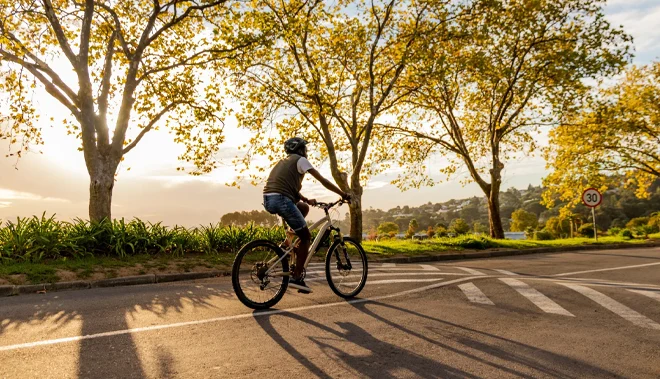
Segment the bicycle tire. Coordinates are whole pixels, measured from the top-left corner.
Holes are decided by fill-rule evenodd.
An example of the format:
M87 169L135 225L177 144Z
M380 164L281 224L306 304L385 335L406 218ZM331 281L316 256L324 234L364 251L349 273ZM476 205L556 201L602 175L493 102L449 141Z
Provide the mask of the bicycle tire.
M280 247L269 241L265 240L255 240L245 245L240 249L235 258L232 267L232 285L235 293L239 300L247 307L257 310L270 308L278 303L284 295L288 287L289 276L282 276L282 283L277 293L270 300L263 302L256 302L249 298L245 293L240 283L240 269L243 259L247 253L258 247L262 247L271 250L280 258L285 254ZM289 267L288 257L281 261L283 272L289 272Z
M331 271L334 253L336 249L340 246L341 242L335 241L328 250L325 261L325 269L326 279L332 291L338 296L344 298L351 298L357 296L362 290L366 284L368 272L368 265L366 253L360 244L355 239L348 237L344 237L342 242L352 245L356 248L362 264L362 274L358 283L355 289L348 293L342 292L337 286L333 280Z

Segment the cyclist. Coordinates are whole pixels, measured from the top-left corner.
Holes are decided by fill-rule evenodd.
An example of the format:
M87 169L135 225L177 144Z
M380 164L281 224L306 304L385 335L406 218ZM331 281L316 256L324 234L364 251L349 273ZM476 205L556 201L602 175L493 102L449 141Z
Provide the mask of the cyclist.
M302 293L309 293L313 291L304 283L302 272L308 253L311 238L311 234L304 218L309 210L307 204L316 205L316 200L304 197L300 192L304 175L308 172L326 188L340 195L343 199L348 200L350 196L322 176L311 164L307 158L307 141L298 137L288 139L283 146L288 156L280 161L272 168L263 191L265 209L270 213L279 215L291 227L298 237L300 242L294 250L296 258L295 268L289 281L289 286L298 290Z

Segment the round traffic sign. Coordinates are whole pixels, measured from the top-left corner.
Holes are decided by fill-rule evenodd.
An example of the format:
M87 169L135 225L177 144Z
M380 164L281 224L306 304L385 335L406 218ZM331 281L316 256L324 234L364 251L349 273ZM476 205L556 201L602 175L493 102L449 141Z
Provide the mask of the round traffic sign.
M582 196L582 200L585 205L592 208L596 207L601 204L602 200L602 196L601 194L597 189L593 188L588 188L583 192Z

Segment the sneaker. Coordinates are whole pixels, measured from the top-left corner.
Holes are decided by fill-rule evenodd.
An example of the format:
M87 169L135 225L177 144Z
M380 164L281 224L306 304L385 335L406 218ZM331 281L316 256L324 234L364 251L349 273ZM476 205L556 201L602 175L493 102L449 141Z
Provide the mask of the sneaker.
M308 294L313 292L312 289L305 284L304 280L300 279L294 279L292 276L289 281L289 287L291 287L297 289L298 289L299 294L300 293Z

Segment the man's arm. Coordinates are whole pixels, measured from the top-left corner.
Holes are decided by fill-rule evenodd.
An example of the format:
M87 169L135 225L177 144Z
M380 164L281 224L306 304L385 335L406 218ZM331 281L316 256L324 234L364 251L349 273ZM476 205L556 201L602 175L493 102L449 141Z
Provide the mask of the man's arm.
M334 192L339 195L343 198L346 199L349 195L343 191L336 186L336 185L329 181L325 178L315 169L310 169L308 172L326 188Z

